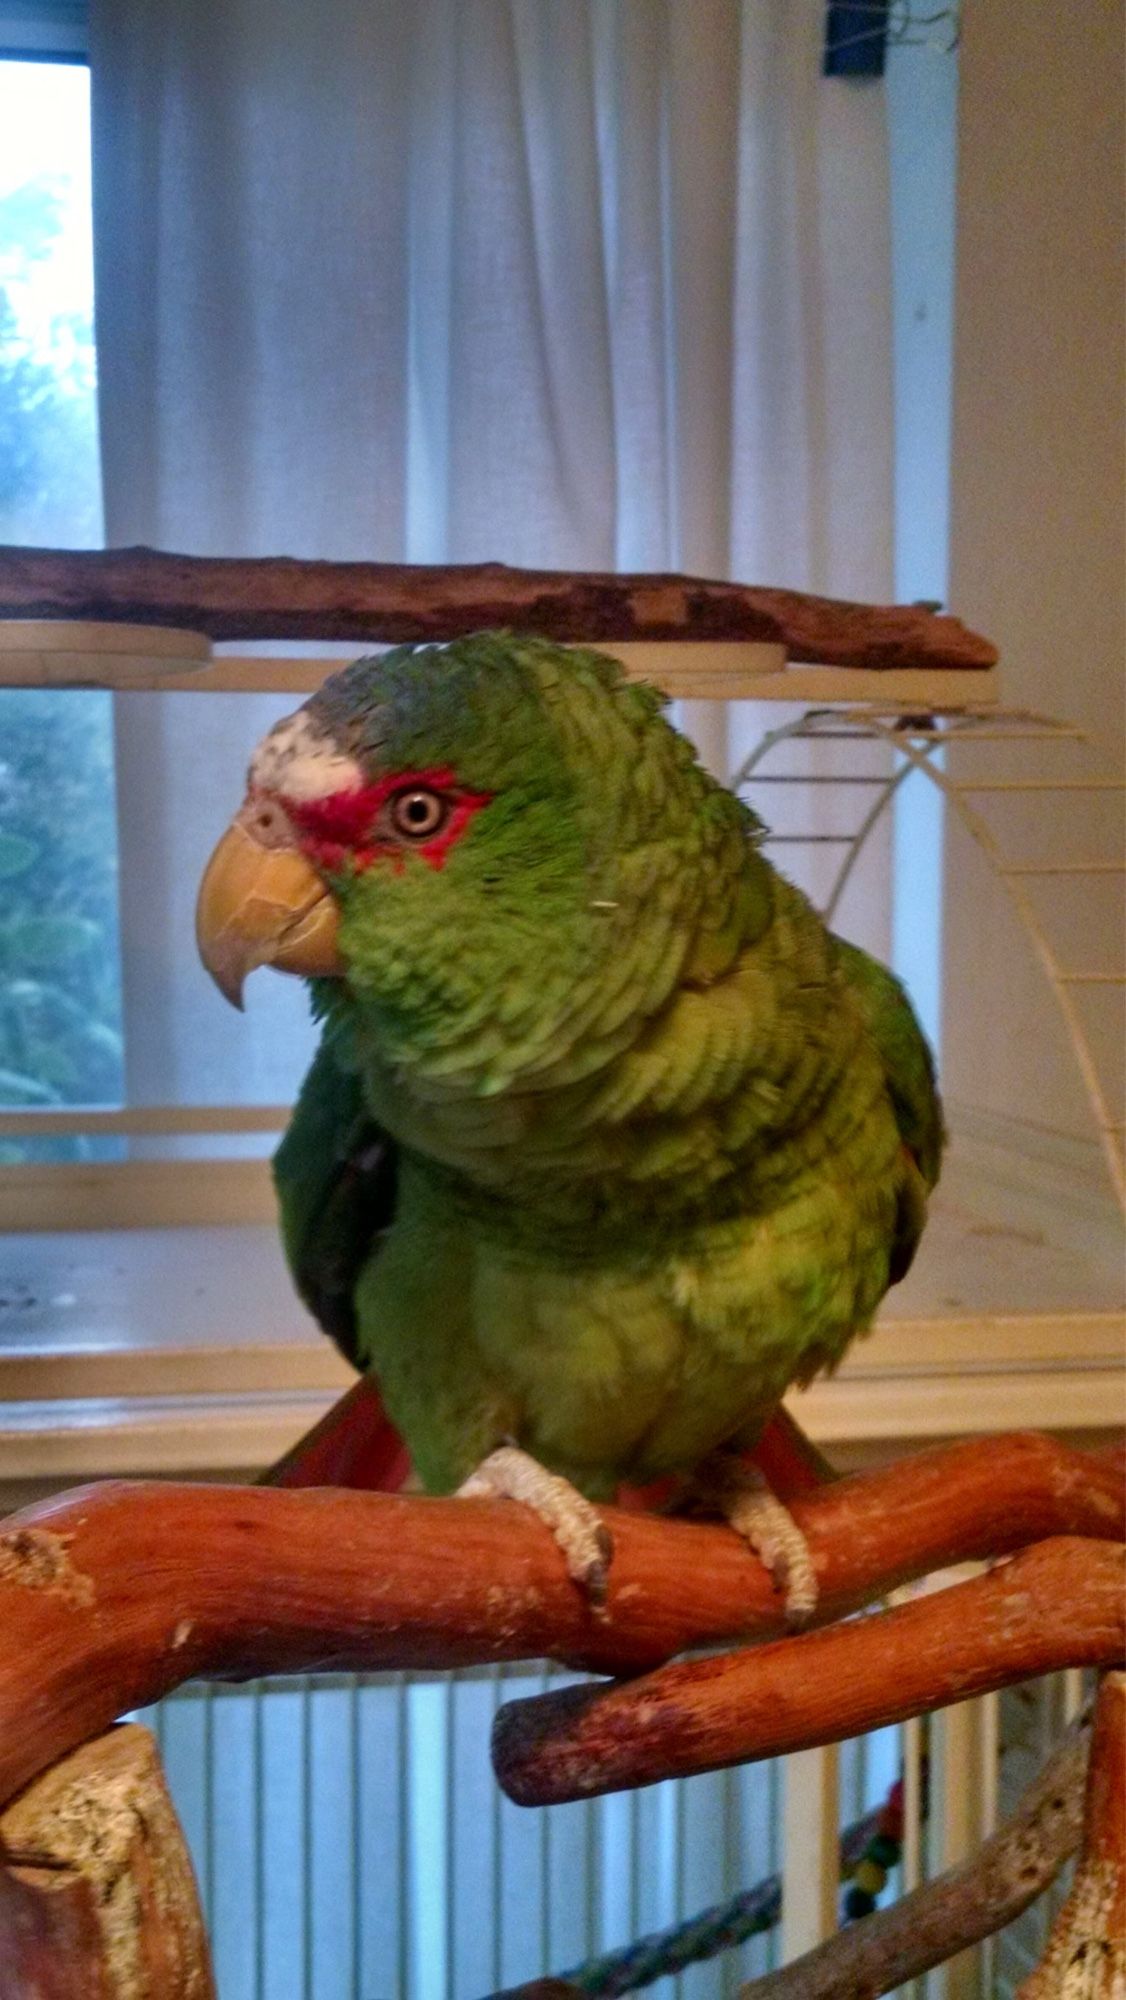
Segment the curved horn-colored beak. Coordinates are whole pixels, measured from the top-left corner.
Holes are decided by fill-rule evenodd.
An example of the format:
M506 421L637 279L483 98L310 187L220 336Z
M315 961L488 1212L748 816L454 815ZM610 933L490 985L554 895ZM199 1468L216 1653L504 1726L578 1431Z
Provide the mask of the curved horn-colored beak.
M226 998L241 1009L243 983L249 972L264 963L298 975L340 976L345 970L337 949L339 910L329 891L296 846L273 839L267 846L247 828L254 816L243 811L236 818L217 844L202 878L196 909L197 946L203 963Z

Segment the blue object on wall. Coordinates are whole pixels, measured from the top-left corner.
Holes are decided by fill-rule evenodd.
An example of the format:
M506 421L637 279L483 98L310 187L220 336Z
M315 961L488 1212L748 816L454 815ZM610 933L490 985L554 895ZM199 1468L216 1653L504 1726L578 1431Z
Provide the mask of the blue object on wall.
M828 0L823 73L826 77L879 77L884 75L890 0Z

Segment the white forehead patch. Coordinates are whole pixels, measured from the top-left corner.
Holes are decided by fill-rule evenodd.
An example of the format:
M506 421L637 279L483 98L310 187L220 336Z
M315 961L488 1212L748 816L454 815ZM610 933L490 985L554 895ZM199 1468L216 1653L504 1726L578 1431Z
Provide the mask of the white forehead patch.
M247 775L250 787L268 790L299 800L311 800L362 787L366 780L358 763L340 751L331 737L318 729L304 708L278 722L254 751Z

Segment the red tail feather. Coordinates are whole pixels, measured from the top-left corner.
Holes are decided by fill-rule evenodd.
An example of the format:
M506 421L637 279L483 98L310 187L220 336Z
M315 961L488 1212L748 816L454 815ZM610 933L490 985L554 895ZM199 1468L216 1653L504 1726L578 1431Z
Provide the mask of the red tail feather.
M284 1487L335 1486L392 1492L400 1490L411 1471L408 1450L385 1412L374 1380L363 1376L323 1417L259 1482Z
M838 1477L834 1469L783 1406L779 1406L748 1457L763 1475L775 1496L784 1503L790 1499L809 1493Z
M387 1416L375 1380L363 1376L263 1478L260 1483L290 1487L331 1485L361 1490L399 1491L412 1470L407 1447ZM784 1409L778 1409L749 1457L759 1468L775 1493L782 1501L809 1492L835 1476L832 1469ZM623 1487L618 1494L619 1503L634 1511L655 1511L668 1504L682 1482L665 1480L643 1489Z
M775 1496L783 1502L812 1492L839 1475L784 1408L779 1406L754 1448L744 1454L748 1462L759 1469ZM692 1493L692 1479L668 1477L641 1488L623 1485L618 1490L616 1503L630 1512L659 1512L673 1509L684 1492Z

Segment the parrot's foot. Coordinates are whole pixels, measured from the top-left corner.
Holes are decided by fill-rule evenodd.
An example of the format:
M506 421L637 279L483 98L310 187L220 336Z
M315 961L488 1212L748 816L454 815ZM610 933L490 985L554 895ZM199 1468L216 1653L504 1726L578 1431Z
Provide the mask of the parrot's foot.
M511 1498L530 1508L550 1530L565 1559L569 1574L596 1608L605 1603L612 1550L611 1536L594 1506L565 1479L547 1470L535 1458L516 1446L505 1446L491 1452L457 1490L456 1498Z
M808 1542L790 1513L773 1492L761 1471L741 1453L719 1451L707 1463L700 1482L704 1498L719 1510L728 1523L754 1549L784 1595L787 1623L797 1629L809 1622L818 1602L818 1583Z

